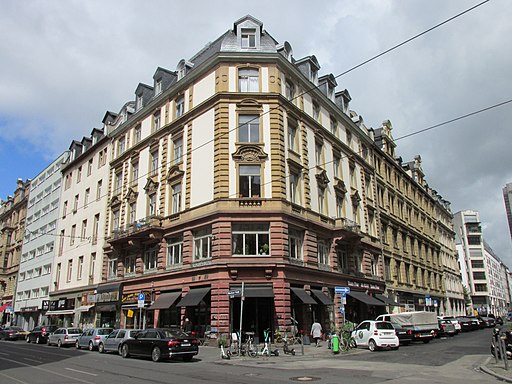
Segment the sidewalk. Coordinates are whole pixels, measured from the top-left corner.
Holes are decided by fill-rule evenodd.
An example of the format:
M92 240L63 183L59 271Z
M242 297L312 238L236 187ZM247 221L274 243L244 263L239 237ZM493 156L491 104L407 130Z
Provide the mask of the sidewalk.
M500 360L496 363L495 357L489 357L487 361L480 367L480 371L481 370L486 373L506 382L512 383L512 360L509 360L508 363L509 369L505 370L504 362Z

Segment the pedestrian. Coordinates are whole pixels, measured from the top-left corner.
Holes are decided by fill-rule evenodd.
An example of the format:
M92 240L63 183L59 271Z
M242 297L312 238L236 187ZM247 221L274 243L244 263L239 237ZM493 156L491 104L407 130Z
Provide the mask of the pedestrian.
M192 322L188 319L190 318L185 318L183 322L183 331L188 334L190 335L190 334L192 330Z
M310 334L315 341L315 346L318 347L320 346L320 340L322 333L322 328L319 322L315 320L313 324L312 325Z

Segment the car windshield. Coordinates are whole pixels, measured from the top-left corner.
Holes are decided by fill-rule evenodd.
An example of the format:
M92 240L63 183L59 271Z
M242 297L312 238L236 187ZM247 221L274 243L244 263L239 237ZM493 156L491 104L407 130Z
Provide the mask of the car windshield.
M375 325L377 329L394 329L391 323L387 322L376 322Z
M80 329L75 329L71 328L69 329L68 330L68 334L78 334L82 333Z
M164 334L166 338L173 338L188 337L188 335L182 331L178 329L165 329L161 331L164 333Z
M109 328L107 329L99 329L97 333L99 335L106 335L110 334L113 330L114 329Z

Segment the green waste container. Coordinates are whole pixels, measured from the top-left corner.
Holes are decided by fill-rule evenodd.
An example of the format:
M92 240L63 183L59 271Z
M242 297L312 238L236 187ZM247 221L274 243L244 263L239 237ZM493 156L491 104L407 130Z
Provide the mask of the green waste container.
M340 347L339 342L339 336L335 333L334 332L331 336L331 347L334 354L338 354L340 350L339 347Z

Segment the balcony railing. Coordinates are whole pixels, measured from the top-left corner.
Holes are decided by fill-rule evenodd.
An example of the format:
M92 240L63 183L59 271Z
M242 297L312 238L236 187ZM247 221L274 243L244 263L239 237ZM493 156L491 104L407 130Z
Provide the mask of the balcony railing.
M149 216L139 220L131 224L113 230L112 233L111 239L114 240L129 236L132 234L139 232L152 227L160 227L161 218L157 216Z

